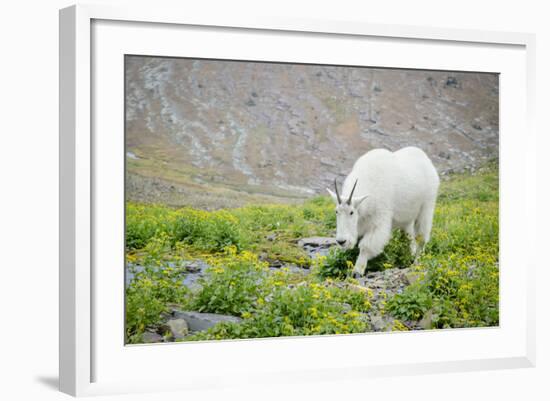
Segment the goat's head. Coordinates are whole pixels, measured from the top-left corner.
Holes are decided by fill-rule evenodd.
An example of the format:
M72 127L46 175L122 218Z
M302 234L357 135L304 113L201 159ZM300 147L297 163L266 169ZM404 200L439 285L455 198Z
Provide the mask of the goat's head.
M327 187L327 190L333 199L336 205L335 211L336 215L336 225L337 229L336 234L336 241L343 249L351 249L356 246L358 239L358 228L359 212L358 208L362 201L367 198L367 196L357 197L353 197L353 195L357 185L357 180L356 180L347 200L342 201L338 189L337 184L335 179L334 184L335 193Z

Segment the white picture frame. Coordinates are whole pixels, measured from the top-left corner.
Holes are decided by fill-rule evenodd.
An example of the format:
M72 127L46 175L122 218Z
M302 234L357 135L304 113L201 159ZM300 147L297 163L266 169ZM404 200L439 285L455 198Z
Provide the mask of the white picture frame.
M535 233L535 133L533 128L534 96L534 35L529 34L369 24L364 22L300 20L288 18L244 18L240 20L188 14L183 10L79 5L60 10L60 390L74 396L142 391L158 391L244 385L248 379L267 384L283 380L329 380L420 373L529 367L535 364L534 279L535 262L529 255L534 242L527 233ZM365 65L361 55L350 53L350 44L367 47L378 61L375 66L500 72L501 80L501 324L499 328L431 331L420 333L399 333L233 341L214 343L159 345L125 347L122 332L117 336L123 317L119 277L124 273L98 268L109 263L110 256L124 253L121 247L114 246L100 253L102 237L122 236L120 213L123 201L120 197L122 170L120 146L123 92L119 92L123 54L210 56L213 51L218 58L296 61L301 56L320 63L341 59L341 64ZM196 362L183 381L175 374L160 377L131 369L141 361L145 367L162 362L172 366L183 356ZM173 40L158 39L190 35L210 46L192 52ZM394 349L425 349L425 359L414 352L398 358L381 352L390 345ZM104 124L116 132L111 139L93 137ZM220 38L242 45L215 47ZM316 43L333 50L328 54L314 52ZM199 356L209 361L219 358L215 366L200 363ZM116 194L106 200L105 194L114 187ZM254 47L253 39L271 44ZM381 50L392 46L403 51ZM313 48L310 53L304 52L305 46ZM227 365L224 360L239 361ZM289 362L292 355L301 357ZM523 191L514 190L519 183Z

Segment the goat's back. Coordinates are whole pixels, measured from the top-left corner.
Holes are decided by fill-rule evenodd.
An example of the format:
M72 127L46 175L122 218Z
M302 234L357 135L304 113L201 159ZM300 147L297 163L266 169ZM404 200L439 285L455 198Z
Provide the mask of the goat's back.
M414 147L407 147L394 152L383 149L375 149L368 152L359 158L344 183L342 194L349 194L356 179L358 183L354 196L360 196L369 195L363 206L371 213L378 211L391 211L396 222L409 221L415 218L423 204L430 201L435 202L439 184L439 180L436 170L429 158L421 149Z

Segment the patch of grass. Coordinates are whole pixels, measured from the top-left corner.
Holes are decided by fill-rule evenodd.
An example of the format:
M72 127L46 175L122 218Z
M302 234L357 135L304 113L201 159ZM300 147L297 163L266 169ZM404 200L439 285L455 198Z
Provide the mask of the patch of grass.
M239 252L245 250L260 254L265 253L267 259L275 260L307 267L310 263L305 252L296 245L296 240L302 237L316 235L331 235L335 225L335 218L331 201L325 197L316 197L301 205L254 205L235 209L211 211L205 211L188 208L174 209L158 205L147 205L128 202L126 213L126 245L129 251L144 249L148 243L163 235L168 238L172 246L179 243L188 245L190 249L201 252L220 252L228 246L235 246Z
M301 267L309 267L311 264L311 260L305 251L294 243L289 241L279 240L280 241L262 242L253 246L254 252L264 257L267 261L279 261L285 264L287 263L294 264Z
M204 312L227 314L238 316L251 311L257 301L266 291L264 283L268 273L267 264L259 261L256 255L246 251L240 254L236 253L236 248L227 248L225 254L218 257L209 259L210 267L207 271L205 277L200 280L201 287L194 295L192 303L192 309Z
M451 256L449 260L438 257L426 256L423 260L420 270L423 275L423 279L410 286L401 294L397 295L388 301L387 310L395 316L407 320L418 320L427 315L429 316L428 328L479 327L494 326L499 324L499 270L494 255L487 254L481 251L469 256Z
M346 250L334 247L335 248L330 249L328 255L319 257L315 261L314 273L323 279L328 278L345 279L349 274L359 254L359 249L357 248Z
M201 340L290 336L325 334L359 333L367 331L369 327L365 316L352 307L357 307L363 311L368 303L365 293L334 287L327 287L315 282L305 282L301 285L289 288L283 285L274 285L265 297L257 299L255 309L248 313L243 314L244 320L241 324L231 323L223 323L215 326L207 331L196 334L187 340ZM344 307L343 300L352 301L349 308Z
M144 332L146 328L161 322L163 313L167 312L167 308L168 304L174 303L182 305L187 305L190 298L190 291L181 282L185 274L184 270L167 266L162 269L160 269L149 266L142 271L136 274L131 284L126 290L126 341L129 343L140 343Z
M482 202L494 202L499 200L499 187L498 162L493 160L480 170L473 174L455 174L451 175L449 180L442 182L439 192L438 198L438 202L443 203L447 203L451 201L459 201L470 200Z
M157 205L150 206L132 203L128 203L126 216L126 246L130 249L137 249L145 247L149 242L162 235L167 236L172 244L179 242L192 245L198 250L205 251L219 252L228 246L235 246L239 249L245 249L247 242L247 237L240 226L236 217L224 210L210 212L188 208L184 208L176 210Z

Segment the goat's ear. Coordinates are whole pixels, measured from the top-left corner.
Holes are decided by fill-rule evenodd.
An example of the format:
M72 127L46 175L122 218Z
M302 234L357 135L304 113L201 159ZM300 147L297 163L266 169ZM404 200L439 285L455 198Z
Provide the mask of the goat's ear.
M359 208L358 207L364 200L368 198L368 195L364 195L366 196L356 197L352 198L352 204L355 208Z
M328 188L326 188L326 189L332 198L335 203L338 204L337 197L337 196L333 191Z

